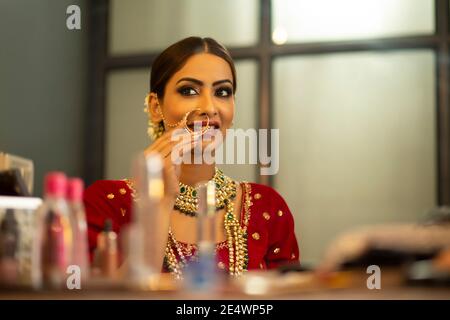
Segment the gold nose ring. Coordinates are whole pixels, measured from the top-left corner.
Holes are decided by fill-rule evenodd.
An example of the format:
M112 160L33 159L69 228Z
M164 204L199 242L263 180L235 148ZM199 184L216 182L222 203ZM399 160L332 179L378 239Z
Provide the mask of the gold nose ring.
M186 112L182 119L177 122L172 124L168 123L164 116L160 107L158 109L165 126L169 128L174 128L179 126L184 123L184 129L188 132L192 134L196 134L196 132L195 131L190 129L187 124L187 120L189 116L192 112L200 111L200 109L198 108ZM206 113L207 123L205 127L201 132L200 135L203 135L206 131L210 129L209 122L210 124L210 119L208 115Z
M196 111L200 111L200 109L198 108L193 110L192 110L186 113L184 118L185 124L184 128L185 128L186 131L192 134L197 134L195 131L190 129L187 124L187 119L191 113ZM208 115L206 114L205 114L207 118L207 123L205 127L201 132L200 135L203 135L206 131L210 129L209 122L210 124L210 119Z

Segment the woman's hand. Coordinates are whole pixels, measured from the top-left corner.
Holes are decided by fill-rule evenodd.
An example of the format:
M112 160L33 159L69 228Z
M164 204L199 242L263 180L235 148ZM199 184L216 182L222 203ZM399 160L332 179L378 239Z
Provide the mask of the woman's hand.
M178 129L183 130L183 131L176 130L171 130L166 132L161 136L144 151L145 155L152 153L157 153L161 156L163 164L163 176L165 189L164 191L166 200L174 202L179 191L180 162L174 161L176 158L183 157L187 152L190 156L191 151L198 143L200 136L186 132L185 132L181 125ZM176 147L177 154L171 155L175 147Z

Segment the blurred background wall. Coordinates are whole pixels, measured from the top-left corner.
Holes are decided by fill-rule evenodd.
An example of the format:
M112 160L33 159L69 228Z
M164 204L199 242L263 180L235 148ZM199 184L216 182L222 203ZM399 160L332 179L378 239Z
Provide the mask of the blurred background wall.
M36 174L34 186L36 196L42 194L43 175L50 170L61 170L72 176L83 176L85 120L87 87L86 83L87 67L87 28L74 31L68 30L66 26L66 9L71 3L84 7L86 2L81 0L41 0L37 1L23 0L0 0L0 150L34 160Z
M150 64L160 51L174 42L191 35L213 37L229 48L235 60L238 79L235 128L280 128L280 171L274 176L260 176L256 165L226 165L225 172L236 179L255 181L271 185L284 196L294 215L302 259L305 264L316 264L327 243L343 231L359 225L390 222L417 221L436 204L450 204L449 157L448 54L449 0L227 0L137 0L131 1L111 0L79 1L84 17L89 15L90 31L72 32L58 26L64 23L66 1L22 1L1 1L0 23L3 42L2 49L0 148L34 159L37 169L37 190L43 172L56 169L83 176L88 184L99 178L121 179L129 176L131 157L151 143L146 135L147 120L143 110L144 97L149 91Z

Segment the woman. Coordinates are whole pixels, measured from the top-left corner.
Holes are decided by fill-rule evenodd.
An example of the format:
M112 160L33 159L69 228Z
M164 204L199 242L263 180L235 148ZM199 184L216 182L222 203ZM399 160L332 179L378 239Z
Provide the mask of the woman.
M149 115L149 133L155 140L144 153L159 153L163 160L165 187L164 207L167 212L166 221L160 227L165 230L164 237L168 236L167 245L161 252L161 263L165 270L180 275L182 271L182 263L195 255L196 249L195 243L196 227L195 209L185 200L195 198L194 187L197 183L213 179L216 183L217 190L224 198L216 203L217 213L216 226L217 244L216 248L217 266L236 276L249 269L273 269L285 263L299 262L299 252L294 230L293 217L282 197L272 188L255 183L237 182L226 176L211 163L192 164L182 163L179 167L173 163L171 153L177 141L172 141L171 135L175 129L192 124L186 117L193 114L194 120L202 120L207 129L213 127L225 136L226 130L232 126L235 108L236 74L232 58L224 47L211 38L189 37L170 46L159 55L152 65L150 91L146 99L146 110ZM89 239L91 255L96 246L97 237L106 219L112 219L114 231L120 233L121 227L130 222L131 208L136 195L132 182L128 180L97 181L86 190L84 197L89 228ZM204 148L211 142L202 140L193 142L191 134L187 133L189 143L184 152L192 154L195 147Z

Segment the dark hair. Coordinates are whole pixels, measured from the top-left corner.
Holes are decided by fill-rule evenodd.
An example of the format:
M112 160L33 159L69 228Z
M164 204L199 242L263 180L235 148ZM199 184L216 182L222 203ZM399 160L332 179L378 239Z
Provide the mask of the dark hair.
M177 71L181 69L189 58L194 55L200 53L209 53L217 56L225 60L229 65L231 69L233 80L233 92L236 92L236 72L233 60L227 49L222 45L212 38L188 37L173 44L160 53L153 63L151 71L150 84L150 92L155 92L161 98L163 98L166 85L169 80Z

